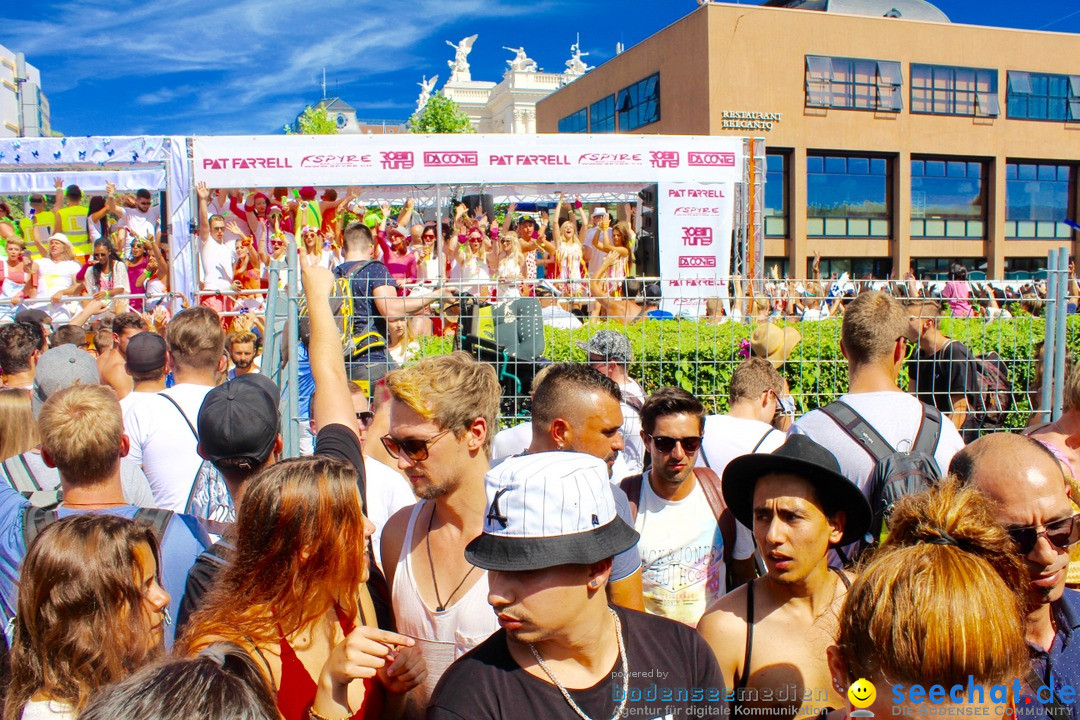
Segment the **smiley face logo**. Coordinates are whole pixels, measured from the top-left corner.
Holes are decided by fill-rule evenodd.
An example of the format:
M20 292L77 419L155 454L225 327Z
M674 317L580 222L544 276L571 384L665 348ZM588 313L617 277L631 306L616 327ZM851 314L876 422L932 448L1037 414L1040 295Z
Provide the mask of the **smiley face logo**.
M852 705L857 708L864 709L870 706L876 698L876 688L870 681L864 678L860 678L849 686L847 693L848 698Z

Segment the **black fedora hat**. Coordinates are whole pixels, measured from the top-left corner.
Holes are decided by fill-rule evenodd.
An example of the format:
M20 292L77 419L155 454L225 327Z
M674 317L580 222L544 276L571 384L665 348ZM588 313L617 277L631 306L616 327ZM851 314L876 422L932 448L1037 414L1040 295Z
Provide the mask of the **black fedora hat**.
M840 545L845 545L863 538L870 528L873 515L869 502L861 490L840 472L839 464L831 452L804 434L792 434L772 454L758 453L740 456L731 461L723 472L722 491L726 503L738 520L748 527L753 527L753 498L757 480L763 476L774 473L792 474L805 480L815 487L818 497L845 513L846 519Z

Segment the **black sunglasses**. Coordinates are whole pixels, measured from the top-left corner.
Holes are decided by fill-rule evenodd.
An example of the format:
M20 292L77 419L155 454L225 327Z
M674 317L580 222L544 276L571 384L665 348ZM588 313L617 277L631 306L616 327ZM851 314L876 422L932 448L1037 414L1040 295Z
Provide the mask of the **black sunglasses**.
M694 436L678 438L663 436L649 436L659 452L666 454L672 452L676 444L680 444L686 453L695 453L700 447L702 440L702 436Z
M426 460L429 455L429 448L450 431L448 429L426 439L417 438L397 439L388 434L379 438L387 452L396 459L403 455L413 462L420 462Z
M372 423L374 419L374 412L370 411L362 411L356 413L356 417L360 422L361 426L365 428L369 427Z
M1066 549L1080 540L1080 513L1045 525L1042 530L1037 530L1038 526L1028 526L1007 528L1007 532L1017 545L1021 554L1026 555L1030 554L1036 545L1040 536L1044 536L1055 547L1062 550Z

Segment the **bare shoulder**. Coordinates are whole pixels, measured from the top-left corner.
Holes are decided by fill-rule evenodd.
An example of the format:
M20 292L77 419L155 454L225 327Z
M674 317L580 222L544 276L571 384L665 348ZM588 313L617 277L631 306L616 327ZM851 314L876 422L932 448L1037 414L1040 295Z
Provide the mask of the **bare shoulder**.
M710 606L697 625L698 632L714 647L720 639L729 640L745 637L747 618L746 606L747 600L746 586L744 585L723 596Z
M394 572L404 544L407 533L409 521L416 504L412 504L402 508L396 512L388 519L383 528L380 542L381 546L382 564L388 584L392 587Z

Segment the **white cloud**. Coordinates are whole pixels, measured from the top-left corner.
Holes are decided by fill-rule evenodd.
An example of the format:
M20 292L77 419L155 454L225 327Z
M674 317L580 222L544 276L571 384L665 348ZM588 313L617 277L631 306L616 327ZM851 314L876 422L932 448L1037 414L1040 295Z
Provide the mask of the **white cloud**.
M111 119L123 127L100 129L106 133L139 125L159 126L157 132L180 132L187 123L193 132L222 132L229 127L252 133L279 126L319 95L318 79L325 67L331 91L337 82L357 95L345 97L364 116L372 110L393 110L408 115L415 92L410 85L407 99L396 97L402 83L390 83L387 93L364 100L370 89L388 87L387 79L396 73L445 74L445 58L432 63L431 55L452 56L442 41L459 33L470 17L490 21L527 17L537 17L560 0L523 5L509 0L417 0L407 5L361 0L322 0L317 4L299 4L291 0L232 0L222 3L188 0L161 3L132 0L58 0L44 18L4 20L4 44L24 52L31 63L43 70L43 89L54 103L54 126L65 128L64 110L85 106L90 86L111 88L92 100L138 108L138 112L114 112Z

